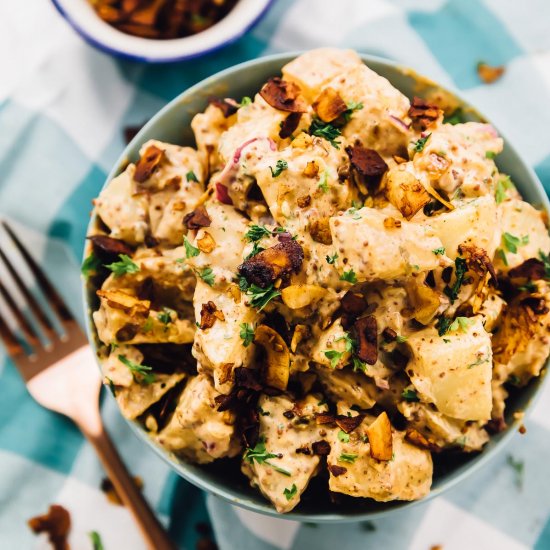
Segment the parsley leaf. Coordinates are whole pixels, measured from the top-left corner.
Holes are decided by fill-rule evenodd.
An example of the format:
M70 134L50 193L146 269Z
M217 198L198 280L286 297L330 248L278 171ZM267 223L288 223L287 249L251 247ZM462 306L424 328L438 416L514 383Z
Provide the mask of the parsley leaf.
M464 114L463 109L459 107L459 108L455 109L450 115L444 117L443 123L447 123L453 125L464 123L466 120L464 116Z
M215 282L215 276L214 276L212 268L208 267L196 273L199 275L199 276L204 282L210 286L213 286Z
M341 453L341 454L338 458L338 460L343 462L354 463L358 456L359 455L347 453Z
M464 317L458 316L460 317L456 317L449 327L450 332L451 331L456 331L460 329L461 332L466 332L469 325L470 326L474 322L473 320L466 317Z
M347 104L347 109L343 114L344 119L347 124L351 119L352 115L355 111L363 109L364 105L360 102L350 101Z
M529 235L526 235L520 238L511 234L505 231L502 235L502 239L504 247L511 253L517 253L517 249L519 246L523 246L529 243Z
M539 257L543 263L544 265L545 273L545 277L546 279L550 279L550 254L546 254L541 250L539 250Z
M253 247L249 254L245 257L245 261L253 257L259 253L265 250L265 248L259 245L258 242L253 242Z
M340 147L340 142L335 139L342 135L340 129L329 123L326 123L316 117L312 121L309 130L309 134L315 136L323 138L330 142L332 146L339 150Z
M349 282L353 284L357 283L357 278L355 273L352 268L348 271L344 271L342 275L340 276L340 280Z
M350 335L347 331L344 335L340 337L335 340L336 342L344 340L345 344L345 351L352 353L355 348L356 343L353 338L352 339Z
M251 104L252 103L252 99L248 96L244 96L239 104L239 107L243 107Z
M245 460L252 464L255 460L259 464L265 464L271 466L276 471L289 477L293 474L267 461L272 458L280 458L280 456L272 453L267 452L264 438L260 438L254 448L247 448L244 453L243 458Z
M152 317L148 317L143 325L141 329L143 333L146 333L153 329L153 321Z
M132 261L130 257L124 254L120 254L119 257L120 261L109 264L104 266L113 272L115 277L119 277L125 274L134 274L140 271L140 267Z
M250 305L258 309L258 311L262 311L271 300L281 295L281 293L275 289L274 290L273 283L264 289L254 284L249 285L244 277L240 277L239 284L240 289L248 295L251 296Z
M414 151L418 153L423 151L427 142L431 135L431 133L430 133L425 136L418 139L415 143L413 147Z
M326 356L326 358L330 360L330 367L334 369L338 366L344 353L345 352L340 352L336 350L325 350L321 352Z
M487 362L490 360L486 357L480 357L473 363L469 365L468 365L467 369L470 369Z
M452 323L452 319L449 318L444 316L442 316L438 318L438 319L435 326L438 330L438 334L440 337L447 333L449 330Z
M155 381L155 374L151 373L152 369L151 367L135 363L129 359L124 355L118 355L118 360L126 366L131 372L134 379L136 381L135 375L136 373L142 376L142 383L149 384Z
M402 393L402 397L405 401L412 402L419 402L420 400L415 390L408 388L406 388Z
M496 253L500 258L504 264L506 266L510 265L509 264L505 253L504 250L499 248L499 249L496 250Z
M468 269L466 260L462 258L458 257L455 260L455 284L450 288L447 284L443 291L449 298L452 304L457 299L459 291L464 279L465 274Z
M170 309L166 307L164 307L162 311L158 313L157 317L159 321L166 325L172 322L172 318L171 314L173 310Z
M325 170L321 179L318 186L320 188L323 193L328 193L328 192L330 188L328 182L328 172L329 171Z
M90 531L88 535L91 541L93 550L104 550L104 548L101 537L98 532L94 531Z
M187 238L188 237L184 237L184 246L186 253L186 258L190 258L198 256L200 254L200 250L192 245L191 244Z
M397 335L396 338L396 342L399 343L403 343L407 341L409 339L405 336L401 335Z
M486 151L485 156L488 159L494 159L496 157L496 153L492 151Z
M199 183L199 181L194 171L191 170L186 173L186 180L189 182L193 181L194 182Z
M438 247L440 248L433 249L432 252L436 255L444 255L446 250L445 251L445 247Z
M365 373L367 369L367 365L358 358L354 356L352 357L353 371L355 372L360 371Z
M327 255L326 257L326 261L327 263L332 265L335 264L336 261L338 257L338 253L335 253L331 256Z
M285 488L283 492L284 495L289 502L297 493L297 488L295 484L293 484L289 490L289 488Z
M97 272L101 266L101 262L99 258L92 252L83 262L81 268L81 272L84 277L87 278L91 275Z
M254 224L248 230L245 234L244 237L247 241L252 242L258 241L264 237L272 236L272 231L263 226L258 225Z
M502 176L497 182L495 194L495 199L498 205L499 204L504 201L507 197L506 191L515 188L515 187L511 180L509 176Z
M243 347L247 347L253 342L255 334L253 324L241 323L240 326L240 334L239 332L240 337L243 341Z
M288 169L288 165L287 161L281 159L276 162L276 166L274 170L271 166L270 168L271 174L273 178L275 178L279 176L284 170Z
M350 441L350 437L349 434L348 434L342 430L339 430L337 436L340 442L347 443Z

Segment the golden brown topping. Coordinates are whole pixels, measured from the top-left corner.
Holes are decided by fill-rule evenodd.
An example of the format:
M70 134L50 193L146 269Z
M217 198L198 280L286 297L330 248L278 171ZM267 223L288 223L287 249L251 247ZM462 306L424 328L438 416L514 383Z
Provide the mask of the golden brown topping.
M493 265L487 253L484 249L471 245L465 245L463 244L458 247L459 254L465 258L469 270L474 272L483 277L486 273L490 273L491 277L495 283L497 280L497 276Z
M410 302L413 309L412 313L412 317L420 323L426 325L432 321L441 304L440 299L440 294L429 286L424 284L417 284L415 280L408 287L408 293Z
M509 270L508 275L511 279L520 278L525 278L531 280L539 280L544 278L546 274L544 263L540 260L535 258L530 258L518 266Z
M310 161L309 160L303 172L304 176L312 178L317 176L319 172L319 167L318 163L314 160Z
M297 348L299 344L305 337L309 336L310 332L308 325L297 324L294 329L294 330L290 346L291 352L295 353Z
M274 77L269 79L259 92L262 98L272 107L282 111L296 113L303 113L307 112L307 105L305 101L300 95L300 90L299 86L292 82L285 81L278 77Z
M311 197L310 195L306 195L297 198L297 203L298 207L303 208L310 206L311 202Z
M291 239L284 241L257 254L240 265L238 269L241 276L245 277L249 284L254 284L264 289L279 278L286 278L293 272L297 273L300 269L304 258L304 253L302 247L295 241Z
M151 304L150 300L141 300L131 294L122 290L104 290L100 289L95 292L100 298L105 300L110 307L122 310L131 316L148 316Z
M213 301L208 301L207 303L202 305L200 315L201 315L200 328L204 330L211 328L215 323L216 319L222 321L226 321L222 311L218 310L216 305Z
M387 461L391 460L393 456L393 444L391 424L387 414L384 410L366 430L367 435L369 440L371 457L378 460Z
M348 108L346 104L337 91L331 87L326 87L321 93L314 102L312 106L318 117L325 122L331 122L343 114Z
M400 164L404 163L408 161L408 159L400 156L398 155L393 155L392 157L394 161L398 164Z
M337 415L335 419L337 426L347 434L351 433L361 424L365 416L360 414L355 416Z
M71 528L71 520L69 512L63 507L54 503L49 508L48 513L44 515L34 517L28 520L28 525L35 534L46 533L50 542L55 550L69 550L67 538Z
M315 415L316 421L316 423L320 425L330 424L334 424L335 422L335 417L333 414L327 413L319 413Z
M203 237L197 240L197 246L201 252L205 253L209 253L213 251L216 247L216 243L212 236L208 232L204 231Z
M389 327L385 327L383 331L382 330L382 335L383 339L387 342L392 342L396 340L397 338L397 332Z
M407 441L421 448L426 449L433 452L440 452L441 448L432 440L426 437L415 429L411 428L412 429L407 429L405 437Z
M404 170L397 169L389 172L386 181L386 197L401 213L408 221L430 201L430 196L422 184L416 178L413 174Z
M202 227L209 227L211 224L211 220L205 207L203 206L199 206L194 210L186 215L183 220L184 225L190 230L194 230L198 229Z
M438 106L428 103L423 99L415 96L409 109L408 114L412 121L413 128L418 131L424 131L432 125L439 118L442 113Z
M330 230L329 217L323 217L319 218L314 218L310 219L308 228L310 234L314 241L323 244L328 245L332 244L332 235Z
M239 108L239 104L235 100L227 98L210 97L208 100L208 103L220 109L224 117L227 118L237 112Z
M312 449L314 454L320 456L327 456L330 454L331 448L330 444L328 441L324 440L320 440L313 443L312 444Z
M369 186L378 186L384 173L388 170L387 164L375 150L366 148L359 144L346 147L346 151L350 159L351 165L361 182Z
M372 315L358 319L354 324L354 328L357 335L358 345L357 355L360 360L370 365L374 365L376 363L378 356L378 338L377 319Z
M302 113L298 112L292 112L281 122L280 127L279 136L282 140L292 136L293 133L297 128L301 118Z
M158 168L164 156L164 151L154 145L150 145L137 162L133 178L137 183L143 183L149 179Z
M110 260L116 260L120 254L131 256L133 255L133 250L122 240L103 235L95 235L87 238L92 242L94 251L97 255L99 257L106 262Z
M337 477L346 473L347 472L347 468L336 465L328 464L327 466L330 472L333 476Z
M505 66L498 66L494 67L487 64L488 63L480 62L477 65L477 72L480 79L486 84L490 84L496 81L501 78L505 71Z
M234 363L223 363L220 367L219 385L220 384L224 384L231 380L232 375L233 371Z
M232 298L235 303L239 303L241 299L241 292L238 285L234 283L230 283L227 289L227 294Z
M384 219L383 223L384 227L388 229L392 229L401 228L402 225L401 220L396 219L392 217L389 217Z
M367 307L367 303L363 295L359 293L351 291L348 291L341 299L341 306L343 311L348 314L353 315L355 318L365 311Z
M266 353L264 377L265 383L270 386L283 391L287 388L290 370L290 353L286 344L282 337L273 329L266 325L261 325L256 328L254 339L254 343L263 347Z
M299 284L297 285L291 285L281 290L281 298L287 307L294 309L299 309L307 306L317 301L325 296L327 292L325 288L315 285Z

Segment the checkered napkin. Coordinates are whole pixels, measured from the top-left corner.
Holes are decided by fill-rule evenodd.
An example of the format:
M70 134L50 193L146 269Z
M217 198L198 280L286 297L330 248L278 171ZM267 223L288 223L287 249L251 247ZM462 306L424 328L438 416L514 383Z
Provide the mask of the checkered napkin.
M109 169L124 146L123 128L141 124L169 100L197 81L235 63L269 53L328 45L346 47L395 59L444 84L457 89L501 128L550 189L550 6L548 0L278 0L254 31L228 48L200 59L175 65L149 66L114 60L82 43L46 0L4 1L0 5L0 211L16 224L81 320L78 265L92 198L97 195ZM209 497L179 478L131 434L111 398L104 399L104 419L133 474L143 478L145 494L182 548L193 549L204 534L209 517L221 550L353 549L374 548L426 550L440 544L445 550L550 548L550 389L548 385L527 423L527 435L515 437L502 456L442 497L381 520L360 525L320 526L258 516ZM109 503L100 489L103 474L93 451L70 422L37 406L28 395L13 365L0 353L0 549L48 547L43 540L35 538L24 524L29 517L45 511L50 503L60 503L71 511L73 522L71 542L75 550L92 548L87 532L99 531L106 550L139 550L144 547L125 508ZM504 77L492 85L481 85L474 69L479 60L507 67Z

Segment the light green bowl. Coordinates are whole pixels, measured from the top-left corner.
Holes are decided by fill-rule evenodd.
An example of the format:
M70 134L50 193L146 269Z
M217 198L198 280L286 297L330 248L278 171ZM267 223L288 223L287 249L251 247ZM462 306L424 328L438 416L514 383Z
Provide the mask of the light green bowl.
M266 57L240 64L206 79L185 91L162 109L147 123L127 147L108 177L107 182L117 175L129 161L137 160L140 146L149 139L184 145L194 145L194 139L190 125L192 117L205 109L208 97L213 95L238 98L254 95L268 78L279 74L284 65L300 53L296 52ZM346 499L343 504L336 506L330 503L327 490L315 492L307 499L309 488L299 506L283 517L290 519L311 522L338 522L361 521L384 516L394 511L410 507L434 497L456 485L492 459L501 451L517 429L520 421L513 417L514 412L526 410L540 392L544 376L540 376L509 399L507 406L508 430L492 437L481 454L449 457L444 466L437 466L431 493L421 501L408 502L379 503L365 499ZM167 462L174 470L191 483L238 506L269 515L279 515L257 490L251 488L235 464L201 466L188 463L168 453L150 439L146 431L136 422L128 422L137 436ZM510 174L524 198L531 203L548 210L549 204L542 185L533 171L520 157L506 138L504 152L498 156L497 163L501 171ZM410 98L426 89L427 81L408 69L386 60L368 55L361 55L364 62L375 71L383 76ZM92 346L98 347L97 336L90 313L98 307L95 289L87 284L84 291L88 335ZM484 120L471 106L454 94L469 114L470 120ZM97 219L93 216L89 230L95 226Z

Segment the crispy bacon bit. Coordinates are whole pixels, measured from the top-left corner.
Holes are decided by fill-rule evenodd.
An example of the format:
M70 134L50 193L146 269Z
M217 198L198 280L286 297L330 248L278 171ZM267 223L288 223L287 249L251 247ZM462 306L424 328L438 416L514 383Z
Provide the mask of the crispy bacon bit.
M507 428L507 424L503 416L501 416L495 419L490 419L484 427L489 433L494 435L503 431Z
M328 464L327 466L330 472L333 476L337 477L346 473L347 472L347 468L336 465L334 465Z
M202 304L200 315L201 315L201 319L200 326L201 330L205 330L210 328L214 325L216 320L225 321L224 315L222 311L218 310L216 304L209 300L206 304Z
M388 342L392 342L396 340L397 336L397 335L396 331L386 326L382 332L382 336L384 340Z
M359 293L351 291L348 291L341 299L341 306L343 311L347 314L352 315L356 317L365 311L368 305L363 295Z
M362 422L365 416L360 414L355 416L337 415L335 419L337 426L347 434L353 432Z
M92 242L94 251L100 258L106 262L112 259L117 259L119 255L123 254L129 256L133 256L133 250L122 240L103 235L95 235L87 238Z
M197 246L201 252L206 253L211 253L216 247L216 243L213 237L209 233L205 231L202 237L197 240Z
M319 166L317 162L313 160L314 161L308 161L303 171L303 175L306 177L312 178L317 176L319 172Z
M484 249L471 245L460 245L458 248L459 254L465 257L469 269L482 276L489 272L494 282L497 282L497 276L493 265L487 253Z
M311 455L312 453L312 452L307 445L305 445L303 446L298 448L294 451L298 454Z
M434 442L428 438L427 438L417 430L413 428L414 429L408 429L405 436L406 440L418 447L434 452L440 452L441 448Z
M191 230L196 230L202 227L209 227L211 224L211 220L205 207L203 206L198 206L196 209L184 216L183 222L186 227Z
M263 385L260 382L260 378L258 372L252 369L243 367L238 367L234 369L235 383L236 386L248 389L255 391L260 391L263 389Z
M332 244L332 235L330 230L329 217L322 217L320 218L314 218L310 219L309 226L309 232L311 236L314 241L323 244L328 245Z
M216 403L218 412L222 412L231 409L235 405L236 399L236 394L232 393L228 395L220 394L214 398L214 402Z
M321 425L334 423L335 421L335 416L329 413L320 413L315 416L317 424Z
M297 198L297 203L298 207L303 208L310 206L311 202L311 197L310 195L306 195Z
M304 257L304 252L302 246L292 239L284 241L257 254L240 265L238 269L241 276L245 277L249 284L254 284L264 289L279 278L287 278L292 272L296 273L300 270Z
M511 279L518 278L526 278L530 280L538 280L543 279L546 275L544 264L541 260L534 258L530 258L518 266L509 270L508 275Z
M135 337L138 332L140 328L140 324L126 323L121 328L116 331L115 337L118 342L127 342L131 340Z
M537 315L541 315L546 314L549 310L543 297L530 296L521 300L520 304L525 307L529 308L531 310Z
M139 183L143 183L149 179L158 168L164 157L164 151L154 145L150 145L136 164L133 180Z
M383 175L388 170L388 166L379 154L375 150L366 148L359 144L346 147L346 151L350 159L351 164L356 173L365 184L373 186L378 186Z
M71 520L69 512L64 507L54 504L49 507L47 514L34 517L28 520L28 525L35 534L47 533L50 542L55 550L69 550L67 538L71 528Z
M408 114L412 121L413 128L418 131L424 131L432 125L440 116L442 112L436 105L430 104L423 99L415 96L409 109Z
M487 64L488 63L480 62L477 65L477 72L479 77L484 83L489 84L493 83L502 77L505 71L505 66L498 66L494 67Z
M344 113L348 108L346 104L337 91L331 87L326 87L321 93L314 102L312 106L318 117L325 122L332 122Z
M227 98L210 97L208 100L208 103L220 109L224 117L227 118L236 113L239 108L239 104L235 100Z
M358 319L354 325L358 340L358 348L357 355L359 359L370 365L374 365L376 363L378 356L378 344L377 321L373 315L369 315L369 316Z
M383 220L383 224L385 228L390 229L394 229L401 228L402 225L401 220L396 219L392 217L388 217Z
M278 77L274 77L269 79L259 92L262 98L272 107L282 111L294 113L302 113L307 112L307 105L304 99L300 97L300 90L299 86L292 82L285 81Z
M282 140L292 136L293 133L297 128L301 118L302 113L298 112L292 112L281 122L280 127L279 136Z
M314 454L318 456L327 456L330 454L331 448L330 444L328 441L324 440L320 440L313 443L312 442L312 446L313 454Z

